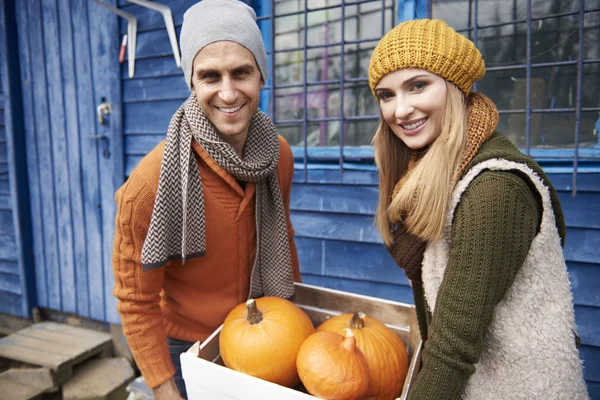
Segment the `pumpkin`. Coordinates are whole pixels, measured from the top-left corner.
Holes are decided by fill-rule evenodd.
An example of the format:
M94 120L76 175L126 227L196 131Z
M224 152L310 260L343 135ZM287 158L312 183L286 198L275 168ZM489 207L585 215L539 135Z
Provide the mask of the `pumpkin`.
M297 306L288 300L277 297L263 297L255 300L251 299L237 306L229 313L224 322L219 338L220 354L226 366L234 370L287 387L293 387L300 383L296 368L296 359L299 349L306 338L314 332L314 327L308 316Z
M381 322L362 313L362 312L351 314L345 314L333 317L323 323L317 328L317 332L328 331L343 333L346 328L351 329L356 339L357 346L365 356L370 372L370 384L364 398L382 400L395 399L400 396L408 368L408 357L406 348L403 342L394 332Z
M300 379L309 393L317 397L324 399L354 400L362 398L368 388L369 380L369 373L367 363L364 356L356 345L356 341L351 330L347 328L346 337L334 332L317 332L308 337L302 345L297 358L297 366Z

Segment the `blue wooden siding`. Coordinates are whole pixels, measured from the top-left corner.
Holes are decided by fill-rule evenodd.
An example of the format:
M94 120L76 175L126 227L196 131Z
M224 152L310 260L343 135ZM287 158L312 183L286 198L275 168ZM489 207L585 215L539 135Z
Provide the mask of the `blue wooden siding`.
M32 277L33 264L31 259L29 207L25 162L25 144L23 137L20 84L18 73L18 50L16 44L16 27L14 19L14 3L0 1L0 300L0 312L25 317L29 317L31 308L35 303L35 281Z
M94 3L83 0L58 0L41 2L30 0L20 2L16 14L18 31L24 129L27 146L27 167L29 182L30 213L33 224L33 245L38 305L103 321L117 322L116 302L112 294L113 278L111 266L112 241L114 225L114 193L123 176L122 165L120 91L117 60L118 50L117 18ZM113 112L105 125L98 124L95 109L103 99L113 103ZM105 135L109 140L92 140L87 137L95 135Z

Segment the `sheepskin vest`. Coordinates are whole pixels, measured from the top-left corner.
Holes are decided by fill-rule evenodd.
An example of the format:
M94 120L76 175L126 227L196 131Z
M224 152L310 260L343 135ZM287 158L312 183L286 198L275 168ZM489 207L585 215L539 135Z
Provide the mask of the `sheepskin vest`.
M444 234L441 240L428 244L424 254L422 273L425 296L433 313L449 256L451 226L454 212L464 192L476 176L484 170L517 170L526 174L539 192L542 200L543 210L540 231L534 239L526 259L505 296L496 307L495 312L484 338L483 349L474 374L468 379L462 398L470 400L495 399L553 399L576 400L589 398L587 392L574 334L576 329L571 288L557 228L549 190L531 168L523 164L498 158L487 160L473 166L457 184L453 192Z

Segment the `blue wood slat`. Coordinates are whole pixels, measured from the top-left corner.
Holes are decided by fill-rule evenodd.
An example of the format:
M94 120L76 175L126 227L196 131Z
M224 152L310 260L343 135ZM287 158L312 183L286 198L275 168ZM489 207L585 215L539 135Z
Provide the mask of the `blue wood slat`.
M600 260L600 230L576 228L567 228L566 243L564 250L565 260L588 263L598 263Z
M138 102L164 100L177 100L182 104L190 95L190 90L187 86L182 76L168 76L170 77L147 78L143 79L125 80L123 83L123 102Z
M159 134L166 135L169 123L172 116L181 105L182 101L177 100L175 101L160 101L149 103L132 103L123 105L124 119L124 130L125 134L137 133L144 134Z
M293 210L320 211L339 213L350 213L357 214L374 215L377 203L378 189L372 186L342 186L311 184L299 184L297 183L292 185L291 202L290 206Z
M0 210L0 235L14 235L14 231L13 214L11 209L7 210Z
M389 254L381 244L338 241L296 237L295 241L298 249L301 271L305 273L367 281L388 283L408 286L408 282L403 271L396 264Z
M578 334L581 339L583 344L600 347L600 324L597 323L600 321L600 308L596 307L579 306L575 306L575 314Z
M84 303L87 296L87 305L82 304L80 312L85 316L99 320L104 319L104 287L100 284L103 280L102 251L102 214L100 192L98 143L87 136L99 134L96 130L95 98L92 71L93 67L90 45L90 36L88 14L88 0L72 0L72 15L74 35L73 39L75 59L82 62L75 62L75 70L77 79L76 94L78 101L77 111L80 135L81 167L83 206L85 224L86 262L82 265L77 265L78 287L78 294Z
M126 176L129 176L141 160L144 157L140 155L141 156L127 156L125 162L125 172Z
M100 104L102 97L113 103L112 111L105 124L101 125L97 124L97 133L109 137L108 143L98 144L100 155L99 159L102 219L102 278L104 294L104 321L112 323L119 323L120 319L116 309L116 299L112 294L112 289L114 285L114 278L112 270L112 250L116 209L113 195L124 180L123 153L121 93L121 86L119 76L118 54L119 48L118 25L117 16L113 14L100 14L89 9L89 15L92 56L92 64L100 67L93 69L93 79L95 99L94 104Z
M344 171L342 175L339 169L339 165L330 165L330 169L316 169L309 168L307 172L307 180L309 183L330 184L345 184L350 185L359 184L377 186L378 182L378 173L374 171L362 171L358 170ZM305 181L304 170L302 164L296 162L294 173L294 181L299 183Z
M12 315L22 315L22 295L8 292L0 291L0 297L3 301L0 301L0 313Z
M139 79L151 77L155 77L178 76L184 82L184 78L183 71L177 66L172 55L165 56L161 56L153 58L149 58L138 60L136 58L135 71L135 75L133 81ZM121 77L124 81L128 79L128 67L126 62L121 65ZM126 94L126 90L124 90L124 94Z
M574 303L578 305L583 305L596 307L600 307L600 284L600 265L597 264L570 262L568 260L567 266L571 282L572 289L574 296Z
M600 383L598 382L594 382L588 381L587 384L588 388L588 392L591 400L600 400Z
M372 216L339 214L299 211L292 211L291 217L295 231L297 236L304 237L372 243L382 243L381 238L375 227Z
M157 144L165 138L166 134L155 134L151 135L129 135L125 136L124 141L125 154L128 156L132 155L143 156L150 152Z
M126 11L135 15L138 19L138 28L140 31L155 30L160 30L165 28L164 21L162 15L155 11L124 1L119 1L122 6L121 8ZM191 6L197 2L197 0L180 0L176 1L162 2L170 7L174 24L178 27L182 24L184 12ZM120 23L120 33L122 34L126 33L126 21Z
M23 295L21 288L21 279L20 274L8 273L0 272L0 292L11 293L17 295Z
M0 193L0 210L12 210L12 199L10 193Z
M32 54L32 48L29 43L32 39L32 29L31 24L35 22L30 17L31 10L29 2L23 2L16 10L19 46L20 51L19 57L21 77L25 136L28 154L26 158L29 186L29 199L33 241L32 246L35 265L35 272L37 304L42 307L49 307L48 281L46 271L46 244L44 238L41 200L39 167L36 119L34 100L34 94ZM39 68L37 62L34 67Z
M581 359L583 360L584 370L584 378L589 381L600 382L600 347L582 345L579 350Z
M46 56L41 6L39 1L28 0L29 12L29 19L26 25L29 29L29 34L31 70L36 71L34 79L33 92L33 113L32 117L35 122L35 139L39 147L37 154L37 160L40 190L44 197L44 204L42 208L42 220L33 220L34 230L41 229L44 237L44 255L48 296L48 307L58 310L62 309L61 304L59 257L58 241L56 229L55 190L54 186L51 129L50 125L48 85L45 73L39 73L46 70Z
M72 246L70 259L74 262L70 265L63 264L63 277L62 286L71 285L69 291L63 289L63 297L72 296L74 312L83 316L89 316L89 297L87 288L86 255L85 224L78 222L84 220L83 204L82 193L83 195L81 168L80 141L79 136L82 131L79 127L77 111L78 106L77 87L78 82L75 70L76 59L74 49L74 36L70 0L58 0L58 15L62 72L66 130L65 134L67 150L68 180L70 210L66 210L63 216L66 231L71 230L72 238L67 238L66 245ZM69 311L65 302L64 310ZM75 32L76 36L81 32Z
M151 58L161 56L172 56L172 51L168 35L166 30L153 30L155 31L142 32L137 35L136 42L136 63L138 59ZM175 28L178 39L180 36L180 28ZM127 52L124 60L128 60Z
M0 234L0 259L7 260L17 260L17 247L15 238L14 234Z
M572 227L577 227L589 229L600 229L600 192L586 192L580 191L574 199L569 192L559 192L559 198L564 213L567 226Z
M44 35L44 43L48 89L47 93L49 112L52 159L50 166L54 181L54 193L55 213L56 220L52 223L57 227L58 263L49 267L58 269L61 310L71 313L76 313L76 302L73 252L73 229L71 223L71 209L69 179L69 171L65 115L65 103L63 97L63 89L68 83L64 76L69 74L62 66L70 63L70 60L61 58L60 44L68 46L70 42L62 43L59 33L58 11L56 2L44 1L42 5L42 19Z
M20 272L18 263L15 257L13 260L4 259L3 257L0 257L0 273L4 274L8 274L12 275L19 276ZM0 275L1 278L3 276L1 275Z
M577 178L577 185L578 193L585 192L600 192L600 174L596 173L583 173L579 172ZM572 174L548 174L548 177L557 190L571 192L573 180Z
M366 282L340 278L334 278L321 276L317 276L309 274L303 274L302 277L303 282L308 284L360 294L411 304L414 303L412 291L409 287L382 283Z

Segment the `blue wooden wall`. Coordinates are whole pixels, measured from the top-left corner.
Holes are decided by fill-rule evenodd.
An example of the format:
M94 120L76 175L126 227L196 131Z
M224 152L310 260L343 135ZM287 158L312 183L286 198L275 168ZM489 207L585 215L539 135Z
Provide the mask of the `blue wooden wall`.
M115 299L112 295L113 278L111 262L115 210L114 193L123 180L123 162L120 97L120 82L117 62L119 46L116 16L87 0L21 0L12 16L18 32L18 52L22 100L18 105L22 108L23 136L28 150L22 157L27 174L30 206L28 210L32 223L32 235L29 239L35 264L29 265L29 272L35 270L34 282L38 306L104 321L119 322ZM96 116L96 107L105 100L113 103L113 111L104 124L99 123Z

